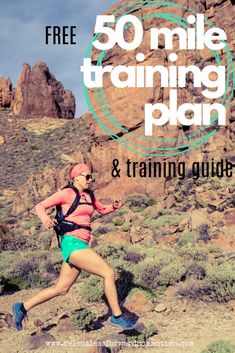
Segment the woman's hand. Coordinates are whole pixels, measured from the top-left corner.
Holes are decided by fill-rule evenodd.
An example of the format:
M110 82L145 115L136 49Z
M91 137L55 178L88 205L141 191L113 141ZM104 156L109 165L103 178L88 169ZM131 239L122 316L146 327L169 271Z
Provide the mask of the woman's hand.
M55 223L54 219L53 221L48 215L43 222L42 222L44 226L50 229L50 228L54 227Z
M117 200L116 199L113 203L113 207L116 209L120 208L121 207L123 203L121 199Z

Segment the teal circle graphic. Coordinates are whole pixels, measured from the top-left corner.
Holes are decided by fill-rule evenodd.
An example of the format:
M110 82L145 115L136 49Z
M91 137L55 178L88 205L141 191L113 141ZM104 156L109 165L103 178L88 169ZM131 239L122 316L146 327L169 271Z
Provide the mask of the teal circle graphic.
M199 137L199 138L179 146L174 147L158 148L144 146L135 144L117 135L104 125L97 115L90 101L87 88L84 84L84 94L89 108L96 120L105 132L115 141L129 150L146 156L175 156L197 148L203 145L209 138L215 134L216 130L211 131L206 135ZM178 141L190 139L211 126L217 119L217 115L212 117L210 125L201 128L195 132L190 134L187 136L176 139L160 139L133 134L124 128L114 119L105 99L102 89L95 89L95 96L100 107L105 116L117 127L123 131L129 136L139 137L144 140L159 141L163 143L168 142L174 143ZM143 2L134 2L124 6L115 11L113 15L117 14L122 10L135 5L141 5L134 9L137 10L147 7L154 6L173 6L183 8L197 15L195 11L182 5L170 2L152 1L145 1L145 5ZM224 104L229 89L230 75L231 71L233 76L232 83L232 90L234 89L234 66L229 48L225 42L226 46L225 48L228 65L226 81L226 87L224 95L220 104ZM154 17L162 17L179 24L184 28L188 28L188 24L183 23L188 21L183 17L170 14L159 13L157 14L153 14L140 18L142 19ZM149 149L152 151L156 151L161 152L160 154L152 153L146 153L135 149L135 147L142 149ZM101 65L106 53L102 51L97 62L97 66ZM212 52L218 65L220 65L220 59L218 55L214 50ZM115 23L123 16L134 11L132 7L131 9L115 19ZM92 46L91 42L86 54L86 58L90 57ZM230 97L226 101L225 106L227 107L232 98L233 93L232 91ZM92 42L101 36L101 34L96 34ZM215 26L205 19L211 28ZM163 151L174 151L169 153L161 153ZM125 29L132 25L126 25L124 28ZM133 148L128 146L130 145L134 146Z

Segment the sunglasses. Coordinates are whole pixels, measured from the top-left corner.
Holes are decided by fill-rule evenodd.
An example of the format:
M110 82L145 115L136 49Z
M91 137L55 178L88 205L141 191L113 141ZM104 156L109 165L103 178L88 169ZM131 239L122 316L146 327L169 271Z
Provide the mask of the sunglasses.
M94 181L94 179L92 175L90 174L86 174L88 175L79 174L84 177L85 177L88 182L89 178L90 180Z

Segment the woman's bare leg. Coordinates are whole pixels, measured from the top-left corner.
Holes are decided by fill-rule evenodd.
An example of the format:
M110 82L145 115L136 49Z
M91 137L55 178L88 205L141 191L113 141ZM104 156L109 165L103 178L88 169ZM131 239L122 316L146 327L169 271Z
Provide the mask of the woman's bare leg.
M26 310L28 311L34 307L35 306L48 300L60 295L65 295L76 280L79 275L81 271L81 270L75 267L71 266L67 263L63 262L58 280L56 284L44 289L34 296L25 302L23 303Z
M87 272L103 277L104 281L104 291L110 306L113 314L116 316L120 315L122 312L119 305L118 300L115 282L115 275L114 271L104 259L91 249L83 249L81 250L76 250L70 255L69 260L73 265Z

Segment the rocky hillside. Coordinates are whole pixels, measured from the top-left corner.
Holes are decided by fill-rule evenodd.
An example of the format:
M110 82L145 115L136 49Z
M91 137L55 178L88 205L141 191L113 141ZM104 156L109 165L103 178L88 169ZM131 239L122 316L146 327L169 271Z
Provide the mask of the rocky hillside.
M235 178L200 177L194 180L188 169L191 162L225 158L234 161L234 141L235 123L234 96L227 109L228 127L221 129L203 146L192 152L188 151L178 157L166 157L166 161L185 162L187 167L186 177L181 180L177 178L129 178L124 174L119 178L113 178L111 174L113 158L118 158L122 170L127 158L133 161L148 161L148 157L143 157L120 146L100 128L90 113L73 120L75 106L73 96L53 77L44 63L39 62L32 69L25 63L16 90L12 88L11 81L0 77L0 238L0 307L0 320L1 342L6 352L24 352L38 348L40 352L54 352L53 347L46 346L46 341L110 340L130 343L132 341L194 341L191 353L234 352L234 294L235 244L234 240L235 224ZM85 158L92 161L95 171L94 189L100 200L107 203L120 196L125 204L116 212L102 217L95 213L93 219L94 249L115 269L118 292L123 309L128 314L140 319L138 329L130 332L117 332L106 323L109 315L103 294L102 279L83 272L67 296L56 298L30 312L28 328L20 335L12 329L11 304L15 301L24 300L57 280L62 261L54 233L43 227L33 211L34 205L63 186L65 182L64 173L66 155L78 160ZM169 99L168 90L155 87L144 91L111 89L106 78L103 91L109 105L120 123L130 132L143 134L142 103L157 101L167 103ZM201 1L181 0L182 4L202 13L213 23L226 30L229 39L231 52L234 57L234 7L229 0L209 0ZM147 44L150 28L167 25L164 19L143 18L144 38L140 51L145 54L145 65L167 64L167 52L162 44L160 51L150 51ZM106 54L103 65L137 65L135 58L136 52L125 53L117 46ZM179 52L178 64L197 64L203 66L215 61L206 50L184 55ZM158 130L156 137L168 136L173 139L187 136L186 130L177 126ZM188 81L188 87L180 93L180 103L190 98L197 102L199 94ZM129 10L139 17L150 15L153 10L147 7L139 10L131 6ZM94 91L90 90L89 95L94 108L102 118L102 113L95 99ZM108 15L129 2L124 0L107 10ZM100 352L97 348L83 347L80 352L89 353ZM169 347L172 353L182 352L182 347ZM179 9L174 13L181 16L187 16L185 9ZM132 32L130 27L125 34L127 40L132 38ZM99 53L93 50L92 61L96 63ZM127 132L116 129L117 136L125 136ZM132 353L132 348L124 348L123 352ZM221 51L222 63L225 59L225 53ZM160 12L163 8L156 7L154 12ZM156 157L152 157L152 161L163 161ZM104 347L101 352L111 352Z
M58 176L62 165L57 163L54 150L60 150L73 156L80 155L81 150L74 142L78 134L83 137L83 130L75 130L73 123L65 124L61 121L57 128L55 123L50 122L51 128L44 133L32 133L28 134L27 129L30 122L25 125L19 119L9 116L4 110L1 114L2 134L2 167L5 172L3 179L4 187L14 187L12 181L12 175L20 170L20 176L14 179L24 183L28 180L25 186L27 190L32 189L30 169L40 170L43 175L45 167L56 166ZM117 195L123 196L135 192L145 193L154 197L161 195L166 195L174 178L170 177L150 178L143 178L139 174L131 178L125 174L125 163L128 158L134 162L148 161L150 157L145 157L126 149L116 142L103 131L90 112L79 118L87 127L86 139L90 141L90 146L86 153L94 165L96 172L96 188L98 195L108 198ZM7 106L11 101L11 108L16 114L20 114L25 118L35 116L40 126L46 122L39 117L53 116L71 118L74 105L73 100L69 99L70 93L64 91L62 85L53 78L45 64L39 62L31 69L25 64L16 89L12 94L11 81L0 81L2 106ZM169 91L158 86L146 89L135 89L131 91L127 89L110 88L109 79L105 75L103 93L114 117L131 133L143 135L143 103L150 102L162 102L167 103L169 99ZM227 126L219 128L216 134L200 147L190 152L185 150L183 154L175 157L166 157L164 161L185 162L188 169L194 161L220 160L222 158L234 159L235 104L234 93L230 89L228 93L233 97L227 108ZM215 25L224 29L228 37L230 51L234 57L234 38L233 34L234 8L230 0L193 2L188 0L179 3L203 14ZM144 30L144 37L141 47L137 50L145 55L144 65L168 64L167 59L168 51L163 46L158 50L149 50L149 34L152 27L168 26L171 28L176 25L160 18L141 19ZM176 50L179 59L176 64L182 65L196 64L203 67L215 62L208 50L180 52ZM103 65L138 65L135 58L137 51L131 51L125 52L116 45L112 50L107 52L103 61ZM172 127L167 126L157 129L155 138L162 138L166 137L170 139L185 138L190 141L187 137L190 131L184 129L180 126ZM179 104L187 101L194 102L201 100L200 92L192 87L192 83L189 78L188 86L180 91ZM110 126L110 122L106 120L95 98L94 90L89 90L90 101L101 120L105 119L105 125ZM150 15L153 11L153 7L144 7L140 10L131 7L129 12L140 18ZM118 159L122 171L121 178L113 178L111 172L113 167L112 162L114 158ZM106 13L110 14L120 7L126 5L128 1L121 1L109 9ZM114 127L114 132L120 137L127 138L132 135ZM51 192L55 191L55 185L60 185L60 176L49 185ZM183 8L177 8L176 14L186 17L189 13ZM125 32L125 40L131 40L133 33L129 27ZM16 197L18 203L24 204L24 194L19 192ZM93 49L92 60L96 64L99 53ZM225 52L221 51L221 63L227 66ZM151 161L162 162L163 158L151 157ZM154 7L155 14L162 11L162 7ZM166 6L163 11L171 13L172 9ZM157 146L155 141L154 147L165 147L164 143ZM63 149L59 147L63 135ZM23 164L25 172L17 166ZM15 166L13 174L7 172ZM3 117L8 115L12 123ZM28 157L24 157L23 149ZM151 153L151 143L149 142L150 151ZM7 128L9 133L4 133ZM19 128L18 133L14 130Z
M100 107L94 89L89 89L89 98L94 110L102 123L116 135L134 144L143 145L147 148L142 149L128 145L140 153L133 152L123 147L108 136L98 123L91 125L94 129L97 143L92 147L91 158L95 161L98 170L108 183L105 189L110 193L114 190L120 189L121 194L136 190L156 196L164 192L165 182L164 177L157 181L157 189L155 180L142 178L138 175L134 178L129 178L124 174L120 180L111 180L110 173L113 156L120 161L119 167L123 170L128 157L133 161L148 161L149 157L141 154L143 152L154 153L153 148L162 148L169 147L169 144L161 142L152 142L146 139L135 137L136 133L144 137L144 114L143 107L145 103L165 103L168 107L169 99L169 89L160 87L158 82L151 88L118 88L111 86L109 73L104 75L103 94L110 111L104 115L105 109ZM174 28L178 25L163 18L153 18L149 16L153 13L157 14L162 12L179 16L186 17L190 14L185 8L166 6L162 7L158 6L150 7L146 6L138 10L138 5L128 6L128 12L140 18L144 29L144 36L141 46L135 50L125 51L117 45L111 50L107 51L102 62L102 66L113 65L153 65L169 65L168 56L171 51L164 48L164 42L159 50L149 50L150 33L151 27L159 28L163 27ZM175 157L166 157L166 161L185 161L189 167L193 161L209 160L211 158L219 159L228 155L234 155L235 111L235 105L234 94L231 90L232 81L230 76L230 89L227 95L232 95L232 100L227 109L227 127L216 127L217 133L204 144L195 150L187 152ZM230 0L221 1L217 0L194 1L188 0L183 0L176 2L203 14L211 23L225 30L228 38L229 47L233 58L235 48L234 33L235 7ZM175 42L175 53L179 55L175 65L196 65L202 68L211 64L216 64L215 59L209 50L182 51L177 49L177 42ZM154 127L153 136L157 139L170 139L175 140L183 138L186 143L190 142L189 134L195 132L196 126L186 129L181 126L171 126L167 125L162 127ZM187 87L179 90L178 99L178 105L187 102L196 103L204 101L200 89L193 87L192 79L188 76ZM124 0L111 7L105 14L116 13L117 9L123 7L121 14L126 11L125 5L130 2ZM130 26L125 32L125 40L129 41L133 40L133 30ZM93 64L96 64L100 54L99 50L93 50L91 57ZM221 64L226 66L226 70L229 70L226 61L225 51L223 50L219 53L221 58ZM138 63L136 59L136 53L142 53L146 56L144 62ZM122 127L122 129L115 126L112 119L116 120ZM155 161L162 161L162 158L153 157L150 158ZM170 145L177 148L178 141ZM87 114L87 119L90 119L90 114Z
M124 171L120 178L113 178L111 172L113 167L112 162L114 158L119 159L121 171L128 157L132 161L148 161L147 157L143 158L119 145L103 132L89 112L78 120L62 119L50 119L56 117L73 118L75 103L71 93L65 91L61 83L57 81L44 63L38 62L32 69L25 63L16 90L12 89L11 81L0 78L0 102L1 106L0 117L1 130L0 143L0 165L1 175L0 186L2 209L2 224L8 223L15 224L20 215L26 216L36 202L54 192L63 185L63 163L61 156L65 154L80 160L83 154L93 162L96 176L94 187L98 196L108 201L118 196L124 197L137 192L155 198L160 201L171 194L170 188L175 188L179 179L171 177L144 178L137 174L135 178L129 178ZM105 75L103 91L109 105L120 121L130 131L143 134L143 118L140 114L142 104L148 100L163 102L168 102L168 91L157 86L143 91L139 88L131 93L124 89L111 88ZM218 129L217 133L203 146L194 151L189 151L177 157L166 157L164 161L185 162L188 169L191 161L208 161L212 159L219 160L224 157L234 161L234 96L227 109L228 126ZM233 21L234 17L234 7L229 0L194 2L184 0L182 4L202 13L213 23L225 30L228 37L230 52L234 55ZM144 39L138 51L146 55L144 65L167 64L168 51L163 46L158 50L148 50L149 32L152 27L174 25L161 18L151 18L153 7L147 7L145 3L140 10L133 5L129 10L141 19L144 30ZM125 53L116 45L113 50L106 54L103 65L117 65L122 64L137 65L135 57L136 52L129 51ZM184 53L175 51L180 55L177 64L197 64L202 66L214 63L214 59L205 51L189 52ZM169 128L167 126L158 130L159 137L165 134L171 138L178 138L188 132L178 126ZM199 98L197 90L192 88L191 81L186 89L182 90L181 103L189 98L196 102ZM226 191L225 194L208 196L216 211L222 201L234 194ZM94 96L94 90L89 90L90 98L95 110L102 115ZM112 13L120 7L127 5L128 1L122 1L108 9L107 14ZM188 13L185 8L178 7L175 14L186 17ZM125 32L125 40L130 40L133 34L130 27ZM99 53L93 49L92 60L96 64ZM221 63L225 62L225 52L221 51ZM187 185L189 172L181 183ZM165 6L164 11L172 13L172 8ZM163 10L158 6L153 8L156 13ZM163 161L162 158L152 157L152 161ZM122 131L114 130L120 136L124 136ZM234 182L225 178L225 183ZM195 182L191 179L191 190Z
M1 175L0 186L2 211L1 216L1 221L4 222L8 217L16 219L21 212L31 208L35 201L62 186L64 181L60 174L62 169L65 165L62 158L62 154L69 155L74 154L80 157L81 151L84 155L91 149L92 136L89 125L83 120L75 120L43 118L28 119L26 120L17 118L13 116L5 109L0 112L0 124L1 128L0 145L0 167ZM25 195L19 199L17 194ZM14 197L14 209L12 209L13 201Z

